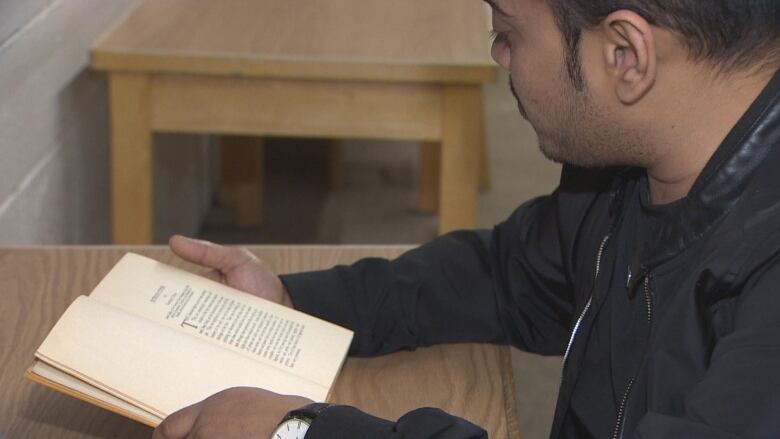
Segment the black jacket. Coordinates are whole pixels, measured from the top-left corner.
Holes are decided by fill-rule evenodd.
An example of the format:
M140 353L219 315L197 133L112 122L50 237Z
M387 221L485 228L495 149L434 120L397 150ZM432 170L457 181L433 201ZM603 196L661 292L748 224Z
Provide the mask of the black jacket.
M635 348L642 352L637 362L621 372L632 378L621 391L618 411L591 414L608 417L615 426L614 437L649 438L780 438L780 77L778 73L714 154L675 216L664 223L656 238L631 249L631 279L625 291L643 300L647 309L647 326ZM633 170L584 170L565 167L559 188L551 195L528 202L492 231L455 232L411 251L395 260L365 259L352 266L282 277L297 308L356 330L352 355L372 355L446 342L481 342L508 343L530 352L567 355L551 438L588 438L590 434L570 416L573 404L583 400L577 385L580 378L594 371L582 366L594 320L611 305L606 293L621 242L612 239L620 229L626 200L637 196L639 171ZM314 424L307 439L349 437L426 438L461 438L484 437L483 431L457 418L432 409L413 411L396 422L374 419L349 407L328 408ZM613 315L621 309L607 309Z

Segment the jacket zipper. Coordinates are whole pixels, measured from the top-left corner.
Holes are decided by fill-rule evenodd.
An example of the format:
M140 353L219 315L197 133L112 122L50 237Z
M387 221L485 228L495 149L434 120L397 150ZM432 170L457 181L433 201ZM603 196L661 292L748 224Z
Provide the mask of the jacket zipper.
M591 294L584 308L574 326L565 352L562 364L562 379L563 377L563 372L574 341L579 330L582 322L585 316L591 307L593 295ZM611 235L611 232L605 235L600 244L597 255L594 279L594 285L599 275L601 265L601 259L607 243Z
M622 439L624 430L626 408L631 391L636 380L636 376L632 376L625 390L619 407L615 426L612 439ZM649 273L645 276L644 283L644 291L647 309L648 332L651 330L653 315L653 303L651 293L649 287L649 282L650 276Z

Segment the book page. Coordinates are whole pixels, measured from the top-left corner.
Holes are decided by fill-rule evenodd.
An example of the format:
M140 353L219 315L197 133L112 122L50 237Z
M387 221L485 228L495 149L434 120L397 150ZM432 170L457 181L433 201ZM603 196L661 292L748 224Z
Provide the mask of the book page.
M219 283L136 254L128 253L106 276L89 296L93 298L148 319L219 345L250 358L299 375L329 388L337 375L352 339L351 331L302 313L239 291Z
M33 364L25 374L29 379L100 407L150 426L155 427L161 423L163 419L118 398L83 381L39 360L35 360Z
M36 353L38 359L103 391L161 418L227 388L245 386L263 388L277 393L300 395L318 401L325 400L329 388L297 377L292 374L233 353L218 346L125 312L82 295L71 305L52 330Z

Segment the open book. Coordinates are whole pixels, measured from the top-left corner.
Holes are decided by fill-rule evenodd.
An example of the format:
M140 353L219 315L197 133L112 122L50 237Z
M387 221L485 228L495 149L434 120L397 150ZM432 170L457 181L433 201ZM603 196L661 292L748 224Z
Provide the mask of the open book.
M89 295L76 298L35 353L36 360L26 373L26 378L151 426L159 424L167 415L225 389L238 386L258 387L282 394L300 395L316 401L325 401L343 362L352 338L352 331L136 254L127 253Z

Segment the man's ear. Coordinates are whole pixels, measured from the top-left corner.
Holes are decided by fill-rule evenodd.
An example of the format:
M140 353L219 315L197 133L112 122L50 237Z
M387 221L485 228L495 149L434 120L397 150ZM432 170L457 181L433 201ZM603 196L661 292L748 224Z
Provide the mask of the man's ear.
M634 12L627 10L620 10L612 13L605 18L601 26L605 36L604 57L607 69L613 78L616 96L624 105L631 105L637 102L650 91L654 84L657 76L657 56L653 30L651 25L642 17Z

